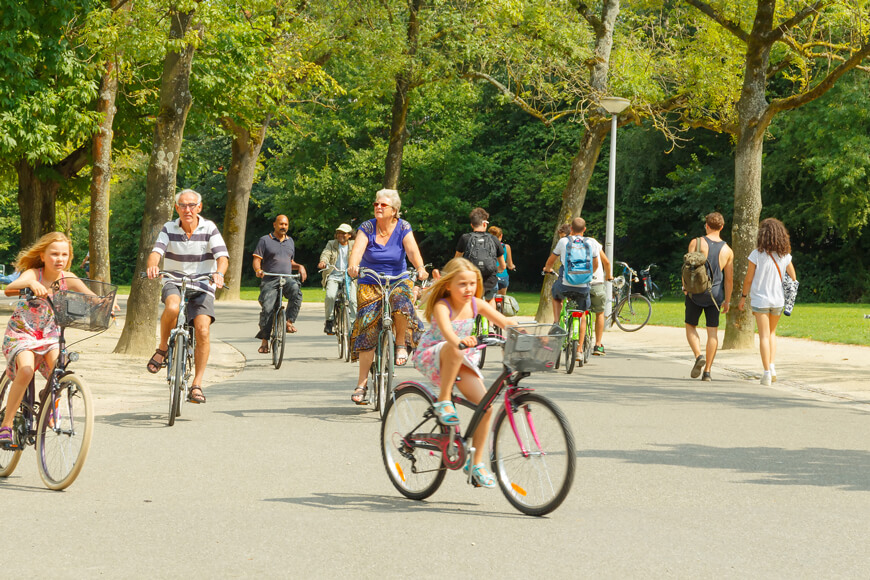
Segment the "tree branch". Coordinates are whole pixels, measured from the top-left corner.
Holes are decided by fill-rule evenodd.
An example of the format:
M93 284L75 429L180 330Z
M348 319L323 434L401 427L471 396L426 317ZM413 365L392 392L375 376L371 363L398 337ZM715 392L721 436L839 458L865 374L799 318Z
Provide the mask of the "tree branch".
M73 151L67 157L55 164L54 169L66 179L70 178L77 174L90 160L90 144L84 145Z
M773 100L770 104L766 116L771 117L777 113L799 107L820 97L833 87L837 80L850 70L859 66L864 59L870 56L870 41L836 68L811 90L785 98Z
M464 78L471 79L484 80L499 90L502 94L510 99L512 103L518 106L527 113L543 122L546 126L550 126L551 122L546 116L525 101L500 82L491 76L485 73L476 71L472 71L462 75Z
M749 34L745 31L735 22L728 19L720 12L705 2L698 0L684 0L689 4L708 16L727 30L733 34L739 39L744 42L748 42L749 38Z
M793 28L802 21L811 15L816 13L827 5L831 3L830 0L817 0L814 4L797 13L791 18L785 21L773 29L768 36L768 40L775 41L780 39Z
M578 3L577 9L580 15L590 24L597 36L603 36L605 33L604 24L589 8L586 3L582 1Z

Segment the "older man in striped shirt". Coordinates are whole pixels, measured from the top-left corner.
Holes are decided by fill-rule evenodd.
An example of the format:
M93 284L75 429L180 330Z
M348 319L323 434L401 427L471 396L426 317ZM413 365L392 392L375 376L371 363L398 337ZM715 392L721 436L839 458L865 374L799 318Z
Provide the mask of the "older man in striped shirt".
M164 260L163 270L187 274L198 274L213 273L214 283L202 281L187 285L196 287L196 292L189 296L186 318L193 323L196 338L195 359L195 373L188 399L194 403L205 403L202 385L210 350L209 329L214 320L214 290L223 286L229 255L224 240L214 223L199 216L202 206L201 194L186 188L176 195L176 209L179 219L165 223L147 260L147 274L150 279L158 276L160 258ZM164 365L170 333L176 323L181 299L180 282L168 281L164 285L161 299L165 306L160 322L160 343L148 364L148 370L154 374Z

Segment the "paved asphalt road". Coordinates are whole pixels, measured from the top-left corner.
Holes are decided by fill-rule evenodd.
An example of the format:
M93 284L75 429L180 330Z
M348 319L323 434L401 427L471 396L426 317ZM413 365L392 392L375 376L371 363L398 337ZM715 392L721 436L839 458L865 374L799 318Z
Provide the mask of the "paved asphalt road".
M870 518L870 445L867 413L853 407L809 399L722 374L711 384L689 380L686 362L635 352L613 352L569 376L563 372L535 375L526 382L557 401L569 417L578 445L578 472L566 503L547 518L525 517L511 507L498 490L470 489L458 473L449 473L442 488L427 502L406 501L390 484L381 462L376 414L349 401L358 367L337 360L333 338L322 335L322 306L305 305L281 370L274 370L254 339L257 304L220 305L214 334L240 351L248 359L244 370L229 381L209 386L206 406L188 406L174 428L165 427L166 401L155 399L132 411L99 416L89 459L79 479L64 493L46 491L39 480L32 449L0 488L3 521L0 566L5 578L40 575L63 578L108 577L437 577L658 577L867 578L870 574L870 550L866 547ZM397 378L417 378L413 368L402 368ZM488 361L485 375L493 378L497 367Z

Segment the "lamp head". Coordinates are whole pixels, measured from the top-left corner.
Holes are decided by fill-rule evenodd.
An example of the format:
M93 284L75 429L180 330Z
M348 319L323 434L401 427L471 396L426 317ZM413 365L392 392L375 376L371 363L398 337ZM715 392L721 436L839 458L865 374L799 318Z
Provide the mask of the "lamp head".
M631 104L629 100L621 97L604 97L600 99L600 105L608 112L612 114L619 114L629 107Z

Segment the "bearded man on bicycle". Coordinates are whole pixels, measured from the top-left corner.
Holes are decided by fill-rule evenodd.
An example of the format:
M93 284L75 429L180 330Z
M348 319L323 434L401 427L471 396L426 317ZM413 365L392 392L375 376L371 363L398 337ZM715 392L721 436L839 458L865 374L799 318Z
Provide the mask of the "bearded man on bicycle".
M269 340L276 302L275 298L280 286L280 279L276 277L264 277L265 272L277 274L292 274L294 268L299 269L302 282L306 281L307 275L305 267L295 262L295 241L288 235L289 221L287 215L278 215L273 224L273 232L260 238L253 255L253 268L257 277L261 278L259 301L262 307L259 322L259 331L256 336L261 342L258 352L269 353ZM296 280L291 278L286 280L283 290L284 297L288 299L286 318L286 328L288 333L294 333L298 330L294 327L302 302L302 292Z
M334 334L333 310L340 285L344 284L349 257L355 241L350 239L353 230L350 225L343 223L335 231L335 238L327 243L319 258L318 269L323 270L322 284L325 290L325 320L324 333L330 335ZM356 287L356 281L352 279L345 293L350 307L348 311L350 325L353 325L357 312Z
M223 287L229 256L226 245L216 225L212 222L199 216L202 209L201 195L193 190L187 188L176 195L175 207L180 219L165 223L146 262L148 279L158 277L160 258L165 262L162 269L187 275L213 273L214 282L205 281L193 282L188 287L191 293L187 308L187 316L195 330L196 346L194 354L195 372L188 399L191 403L206 403L202 383L210 352L209 329L215 319L214 304L214 289ZM170 333L177 320L181 298L180 290L181 282L167 281L163 287L161 299L165 306L160 321L160 344L147 364L148 372L157 373L164 366Z

